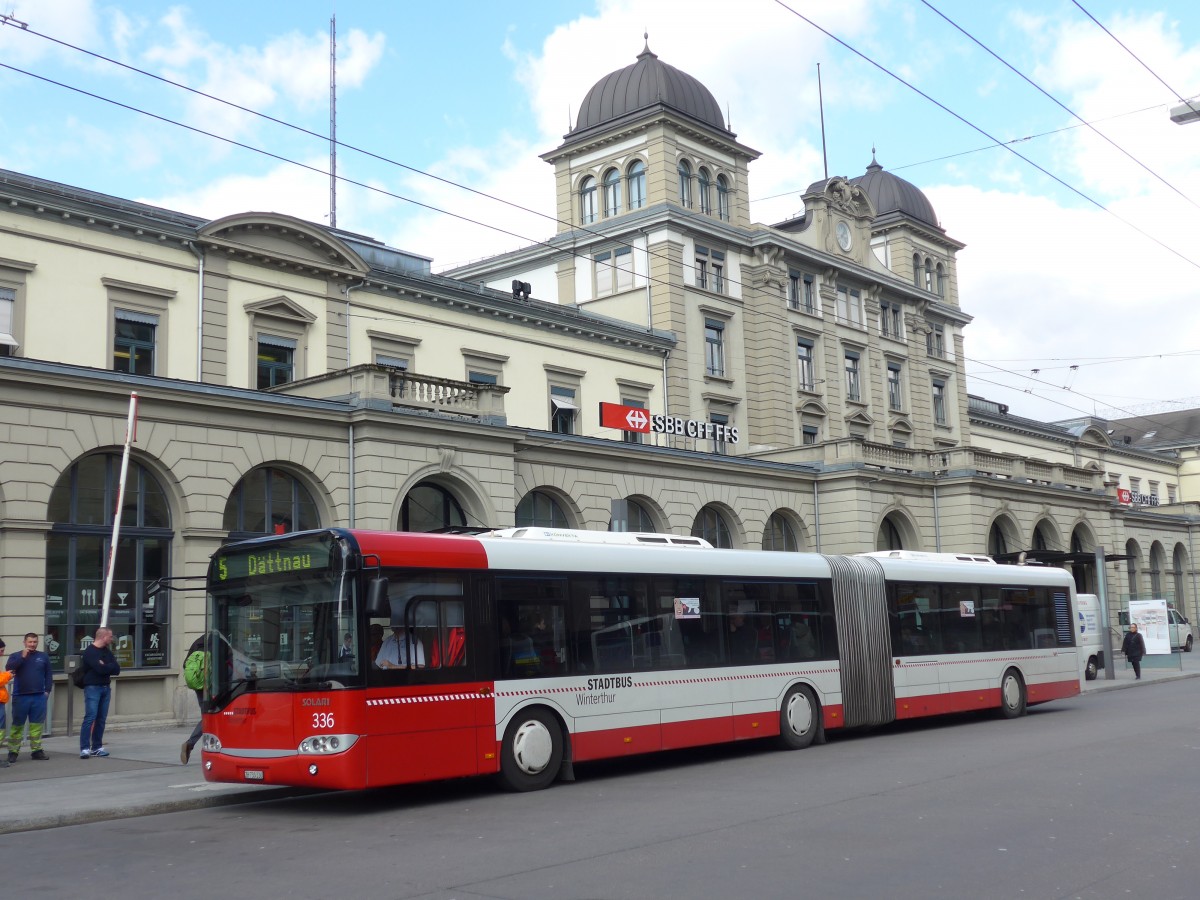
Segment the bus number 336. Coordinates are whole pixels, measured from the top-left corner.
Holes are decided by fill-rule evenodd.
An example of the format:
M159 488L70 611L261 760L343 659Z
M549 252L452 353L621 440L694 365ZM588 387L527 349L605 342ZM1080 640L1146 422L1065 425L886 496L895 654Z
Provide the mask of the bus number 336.
M331 729L335 727L334 715L331 713L326 713L313 713L313 728L318 729Z

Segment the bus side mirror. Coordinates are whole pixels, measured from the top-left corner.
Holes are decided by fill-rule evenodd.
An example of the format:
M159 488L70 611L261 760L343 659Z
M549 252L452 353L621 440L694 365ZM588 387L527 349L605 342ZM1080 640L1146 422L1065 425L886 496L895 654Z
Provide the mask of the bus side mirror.
M390 603L388 595L388 579L384 577L375 577L368 583L367 600L367 617L372 618L390 618L391 614Z

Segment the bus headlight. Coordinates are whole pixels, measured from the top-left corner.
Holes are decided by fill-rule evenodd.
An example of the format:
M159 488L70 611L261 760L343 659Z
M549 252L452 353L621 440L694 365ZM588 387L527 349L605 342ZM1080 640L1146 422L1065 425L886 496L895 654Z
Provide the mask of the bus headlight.
M206 752L221 752L222 748L222 744L216 735L208 733L203 733L201 740L202 750Z
M343 752L351 747L357 740L358 735L348 734L336 734L332 735L317 735L305 739L299 744L298 752L302 755L326 755Z

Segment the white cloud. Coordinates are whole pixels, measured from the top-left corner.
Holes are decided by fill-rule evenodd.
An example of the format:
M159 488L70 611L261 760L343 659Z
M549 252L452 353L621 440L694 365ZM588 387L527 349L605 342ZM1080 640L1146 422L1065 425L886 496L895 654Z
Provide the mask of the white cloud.
M62 41L79 46L94 47L99 43L99 29L97 15L92 0L9 0L0 9L28 26L30 30L50 35ZM24 67L49 57L67 58L77 53L11 25L0 27L0 58L13 65Z
M252 110L277 113L277 105L285 103L298 110L309 110L329 101L329 36L322 31L305 35L294 31L271 39L263 46L231 47L210 39L203 30L193 25L185 9L173 8L158 23L167 31L167 40L144 51L143 58L148 63L160 66L164 76ZM357 28L338 38L338 90L360 87L381 58L386 42L383 34L368 35ZM188 99L190 124L231 138L247 132L256 124L255 118L229 106L193 95Z

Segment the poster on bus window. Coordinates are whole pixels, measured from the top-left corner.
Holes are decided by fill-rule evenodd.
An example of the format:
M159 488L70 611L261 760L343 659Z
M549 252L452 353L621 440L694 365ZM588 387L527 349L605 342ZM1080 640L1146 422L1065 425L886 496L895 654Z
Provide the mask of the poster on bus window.
M1165 599L1129 600L1129 615L1131 623L1136 623L1145 643L1147 655L1167 654L1171 652L1167 606Z

